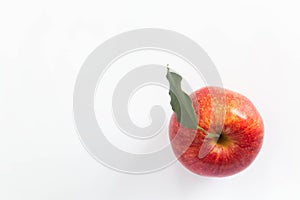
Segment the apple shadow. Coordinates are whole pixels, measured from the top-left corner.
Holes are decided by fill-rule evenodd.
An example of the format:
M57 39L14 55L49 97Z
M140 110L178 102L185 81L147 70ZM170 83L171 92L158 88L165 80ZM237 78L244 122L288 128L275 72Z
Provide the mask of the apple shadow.
M194 174L190 172L183 166L177 161L176 162L162 170L155 172L147 174L142 174L138 175L119 173L116 178L113 188L109 192L111 196L111 199L133 199L137 198L142 199L149 199L150 196L152 200L153 199L174 199L172 200L181 199L189 199L188 196L200 191L211 191L216 180L212 178L202 177L198 175Z

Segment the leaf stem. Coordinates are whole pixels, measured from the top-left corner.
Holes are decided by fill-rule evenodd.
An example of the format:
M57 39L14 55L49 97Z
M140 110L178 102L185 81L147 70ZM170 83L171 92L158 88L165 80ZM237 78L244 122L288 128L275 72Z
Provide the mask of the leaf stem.
M197 126L197 129L203 131L206 135L207 137L212 138L219 138L220 136L220 134L216 134L210 133L203 128L199 126Z
M199 126L197 126L197 129L203 131L207 136L209 134L205 129Z

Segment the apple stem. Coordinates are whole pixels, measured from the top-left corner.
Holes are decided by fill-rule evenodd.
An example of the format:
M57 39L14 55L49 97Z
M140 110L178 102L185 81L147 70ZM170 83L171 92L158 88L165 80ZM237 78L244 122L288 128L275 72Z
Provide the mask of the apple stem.
M212 138L219 138L220 136L220 134L216 134L210 133L203 128L199 126L197 126L197 129L200 130L205 133L207 137Z

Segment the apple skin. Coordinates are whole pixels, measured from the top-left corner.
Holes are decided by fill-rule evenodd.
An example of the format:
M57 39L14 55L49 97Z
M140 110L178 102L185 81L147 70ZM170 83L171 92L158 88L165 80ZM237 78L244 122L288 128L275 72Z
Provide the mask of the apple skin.
M245 169L253 162L260 150L263 142L264 132L264 128L263 121L259 113L253 104L244 96L235 92L226 89L215 87L205 87L196 91L190 95L198 121L198 125L207 131L210 128L221 124L223 128L221 132L221 139L212 141L209 145L213 145L204 157L199 156L200 147L204 144L204 139L206 135L202 130L192 130L181 126L176 117L175 113L171 116L169 127L169 137L171 141L171 145L174 152L179 161L189 170L194 173L199 175L213 177L223 177L235 174ZM226 102L224 115L222 116L222 120L217 117L211 117L212 111L217 109L212 108L211 94L214 94L214 99L218 103ZM186 142L190 139L189 143ZM221 101L222 97L224 101Z

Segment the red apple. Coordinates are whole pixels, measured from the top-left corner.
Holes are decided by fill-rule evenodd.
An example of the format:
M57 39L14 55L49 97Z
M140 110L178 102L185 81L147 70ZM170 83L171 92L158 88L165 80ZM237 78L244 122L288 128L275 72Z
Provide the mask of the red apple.
M169 126L169 135L173 150L179 161L188 169L194 173L205 176L221 177L233 175L248 167L256 157L261 148L264 134L264 127L262 119L259 113L253 104L244 96L232 91L216 87L206 87L196 91L190 95L194 107L198 122L198 126L208 131L210 127L223 126L222 130L215 132L210 132L207 134L222 134L219 138L205 143L204 140L207 133L199 129L195 131L181 126L176 117L175 113L172 115ZM223 120L213 116L216 109L213 105L217 105L222 103L222 97L226 97L225 104L225 112ZM203 143L211 147L204 157L198 155ZM214 95L214 104L212 102L212 92ZM188 138L191 138L190 143Z

